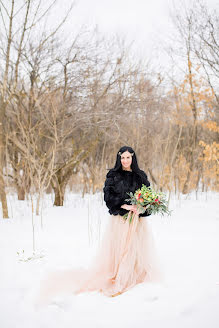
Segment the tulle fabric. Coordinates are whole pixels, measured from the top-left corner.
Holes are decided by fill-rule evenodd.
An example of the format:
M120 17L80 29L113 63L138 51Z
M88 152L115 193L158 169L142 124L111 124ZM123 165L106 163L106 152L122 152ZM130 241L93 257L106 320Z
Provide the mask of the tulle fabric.
M133 215L131 223L129 221L131 213L130 211L127 221L121 216L110 216L108 225L103 236L102 242L98 252L90 268L86 270L73 270L55 273L50 276L44 284L41 291L41 301L44 301L50 297L60 292L65 292L69 291L76 294L91 291L98 291L107 296L114 296L122 293L128 290L137 284L149 281L152 282L158 282L162 281L162 276L156 252L153 235L148 222L148 218L139 218L138 215Z

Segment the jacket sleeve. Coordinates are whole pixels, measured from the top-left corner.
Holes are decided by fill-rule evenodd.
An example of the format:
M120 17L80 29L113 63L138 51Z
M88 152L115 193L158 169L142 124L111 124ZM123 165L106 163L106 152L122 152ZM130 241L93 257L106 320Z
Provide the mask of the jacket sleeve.
M104 200L109 210L109 213L115 215L122 215L123 209L121 209L121 204L122 206L123 202L119 194L119 193L116 192L115 187L114 175L112 171L109 171L107 174L106 179L103 190L104 194Z
M147 187L151 186L150 185L150 181L149 183L146 173L143 171L141 171L142 175L142 184L143 184ZM139 214L139 217L144 217L152 215L148 213L147 210L143 213Z

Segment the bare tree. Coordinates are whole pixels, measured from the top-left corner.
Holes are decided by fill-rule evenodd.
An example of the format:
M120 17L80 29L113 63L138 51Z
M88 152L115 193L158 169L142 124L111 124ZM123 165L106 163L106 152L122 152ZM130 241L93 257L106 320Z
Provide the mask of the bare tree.
M2 204L3 216L4 218L8 218L8 212L4 176L5 144L5 136L4 125L7 107L13 94L16 93L19 88L18 81L19 69L21 69L21 62L23 51L27 42L31 38L31 33L38 28L38 24L45 18L52 9L56 1L52 1L42 8L42 4L40 0L36 1L28 0L23 4L17 4L14 0L10 0L9 2L1 0L0 3L0 15L3 28L2 37L1 59L4 69L2 75L0 99L0 195ZM65 16L52 31L48 32L44 31L43 35L38 45L38 49L44 46L58 31L65 21L72 7L72 5Z
M195 18L194 22L196 33L192 35L193 41L193 47L192 49L198 60L201 66L214 95L218 105L219 103L218 90L219 70L219 21L218 14L217 10L209 10L206 4L201 0L196 2L195 10L191 8L191 12Z

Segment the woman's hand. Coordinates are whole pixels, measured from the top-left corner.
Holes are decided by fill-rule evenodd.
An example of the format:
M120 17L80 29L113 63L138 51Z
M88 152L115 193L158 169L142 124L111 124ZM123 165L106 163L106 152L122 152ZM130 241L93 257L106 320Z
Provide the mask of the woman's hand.
M129 205L125 204L120 207L129 211L131 211L135 213L138 213L137 205Z

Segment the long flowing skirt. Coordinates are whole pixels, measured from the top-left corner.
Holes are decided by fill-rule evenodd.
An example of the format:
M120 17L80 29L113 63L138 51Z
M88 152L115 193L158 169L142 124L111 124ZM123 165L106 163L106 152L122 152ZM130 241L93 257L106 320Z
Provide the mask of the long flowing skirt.
M154 241L152 232L148 223L148 218L139 218L138 215L134 215L130 224L130 220L131 211L126 221L122 216L111 216L103 237L99 250L92 264L88 270L71 270L67 272L62 272L54 274L45 282L41 292L41 300L44 300L50 296L58 293L62 291L69 291L76 294L91 291L97 291L101 292L107 296L114 296L122 293L128 290L137 284L149 281L152 282L158 282L162 280L162 276L158 262Z

